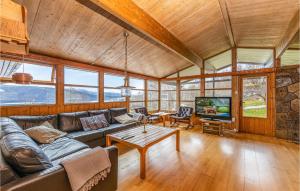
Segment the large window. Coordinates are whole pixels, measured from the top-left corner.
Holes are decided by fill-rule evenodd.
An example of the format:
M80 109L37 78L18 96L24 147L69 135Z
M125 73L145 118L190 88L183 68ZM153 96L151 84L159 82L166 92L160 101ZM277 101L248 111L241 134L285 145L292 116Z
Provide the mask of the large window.
M147 91L148 101L147 106L148 111L155 111L159 110L158 106L159 98L159 85L158 81L156 81L148 80L147 83L147 87L148 93Z
M123 102L125 101L125 97L122 97L121 94L121 90L119 87L124 85L124 77L122 76L105 73L104 76L104 102Z
M205 96L210 97L231 97L231 89L232 83L231 76L227 76L223 77L218 77L206 78L205 81Z
M176 106L176 90L177 88L176 81L162 81L161 84L161 99L160 97L161 104L161 108L159 108L163 111L175 111L177 107Z
M200 79L195 79L191 80L181 80L180 83L180 105L183 106L188 106L194 108L195 106L195 97L201 96L200 95Z
M24 62L24 65L21 63L9 60L0 60L0 79L6 79L7 83L1 83L0 92L1 92L0 101L1 106L26 105L49 104L55 104L56 100L55 85L55 70L54 66L47 65L33 64ZM23 71L32 75L33 79L33 83L29 85L14 84L11 80L11 78L14 73L23 72Z
M67 103L81 103L98 102L99 98L98 97L99 76L98 72L82 70L82 69L73 68L65 67L64 70L64 102Z
M131 78L130 77L129 82L130 86L136 87L132 90L130 98L130 110L132 111L135 109L133 108L141 107L145 106L145 83L143 79Z
M269 68L273 67L274 58L273 53L273 49L252 49L242 48L238 48L237 51L237 69L238 71L249 70L261 69L265 68Z

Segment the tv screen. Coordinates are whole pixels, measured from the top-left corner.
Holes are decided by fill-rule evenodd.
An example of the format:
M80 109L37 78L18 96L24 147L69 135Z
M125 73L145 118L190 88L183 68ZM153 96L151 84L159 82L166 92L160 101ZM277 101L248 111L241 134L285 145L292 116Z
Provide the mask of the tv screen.
M196 115L203 118L217 119L230 120L231 120L231 97L196 97L195 101L195 105Z

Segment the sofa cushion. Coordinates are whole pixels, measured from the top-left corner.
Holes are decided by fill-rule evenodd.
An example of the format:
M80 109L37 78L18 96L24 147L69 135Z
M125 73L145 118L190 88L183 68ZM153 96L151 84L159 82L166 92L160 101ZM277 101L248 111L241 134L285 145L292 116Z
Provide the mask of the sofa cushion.
M108 134L114 133L120 131L135 127L137 126L137 123L133 122L135 123L121 124L111 124L109 127L105 128L104 129L104 135L106 136Z
M90 116L89 115L87 111L82 111L84 112L78 112L66 113L62 113L58 114L58 122L59 129L66 132L79 131L83 129L82 126L81 121L80 123L80 118L86 117Z
M104 114L105 117L108 122L111 123L111 115L109 110L108 109L104 109L102 110L89 110L88 112L90 116L93 116L97 115Z
M81 150L84 149L88 148L89 147L85 144L80 142L73 139L67 138L68 137L64 137L59 139L58 139L53 142L50 144L48 144L40 145L41 148L47 156L51 161L56 160Z
M80 118L81 123L83 128L85 131L94 130L102 128L107 127L110 125L107 121L104 115L105 114L99 114L101 115L97 115L89 117Z
M5 161L11 165L20 175L24 175L32 173L43 170L47 168L52 167L51 161L49 159L38 145L29 137L25 134L21 133L13 133L5 135L1 140L1 144L0 145Z
M25 130L25 133L31 137L34 140L39 143L43 144L47 143L51 143L55 140L66 135L68 133L57 130L59 129L51 128L50 126L50 128L46 126L48 124L44 123L42 125L29 128Z
M119 123L114 119L116 117L127 113L127 108L112 108L110 109L111 119L111 124Z
M80 131L72 132L67 135L67 137L72 138L85 143L85 142L89 142L89 141L93 140L102 138L104 135L103 131L104 132L106 128L101 128L101 129L86 131Z
M4 117L1 117L0 120L0 125L1 129L0 129L1 134L1 138L6 135L8 134L15 133L21 133L25 134L25 133L12 119Z
M47 115L45 116L10 116L9 118L13 119L18 125L24 129L26 129L34 126L38 126L47 121L55 128L57 128L57 115Z
M136 120L131 117L127 114L123 114L123 115L118 116L114 118L115 120L122 124L126 124L134 122L138 122Z

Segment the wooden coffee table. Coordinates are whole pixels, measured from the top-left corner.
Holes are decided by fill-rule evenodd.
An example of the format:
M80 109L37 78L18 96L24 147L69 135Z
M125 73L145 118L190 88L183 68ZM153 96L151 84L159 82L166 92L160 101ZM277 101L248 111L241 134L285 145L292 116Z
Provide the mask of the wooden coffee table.
M147 133L143 133L143 126L137 127L111 134L106 135L106 145L109 146L111 145L111 141L115 141L128 146L131 147L138 149L138 150L140 154L140 178L145 180L146 176L146 153L148 148L153 145L173 135L176 135L176 150L180 152L180 131L179 129L169 128L151 125L147 125L146 129Z

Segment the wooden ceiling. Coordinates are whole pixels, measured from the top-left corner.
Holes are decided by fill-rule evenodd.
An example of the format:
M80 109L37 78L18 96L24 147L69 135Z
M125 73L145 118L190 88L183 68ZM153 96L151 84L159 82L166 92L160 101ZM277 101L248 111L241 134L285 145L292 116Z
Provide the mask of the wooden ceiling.
M232 47L231 37L237 47L275 47L287 29L289 22L299 7L299 0L293 0L196 0L133 0L136 4L168 30L191 50L202 58L207 58ZM29 18L30 51L47 55L119 69L124 69L123 28L114 22L82 5L74 0L14 0L26 6ZM152 41L147 40L131 32L129 39L129 55L128 62L129 71L161 78L192 65L192 64L173 52Z

